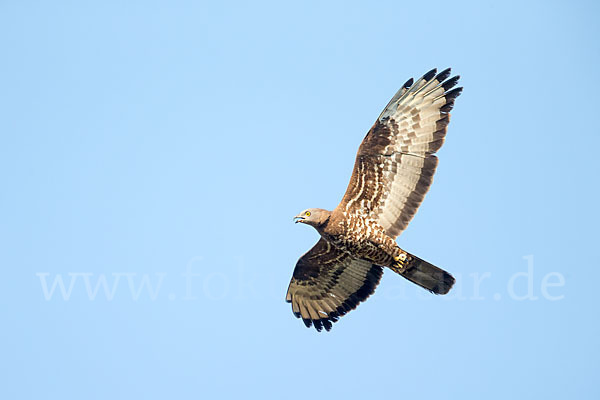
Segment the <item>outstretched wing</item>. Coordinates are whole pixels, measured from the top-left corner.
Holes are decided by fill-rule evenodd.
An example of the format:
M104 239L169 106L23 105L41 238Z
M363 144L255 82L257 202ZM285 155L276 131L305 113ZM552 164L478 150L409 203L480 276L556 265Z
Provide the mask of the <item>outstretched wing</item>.
M450 116L449 112L453 107L455 99L461 92L462 88L451 89L456 85L459 75L448 79L451 69L447 69L436 75L437 70L433 69L415 82L411 79L396 93L366 136L359 148L351 180L343 199L338 208L346 212L367 215L379 222L389 236L396 237L404 230L415 214L431 184L438 160L434 154L443 144Z
M292 309L295 316L302 319L307 327L313 325L320 332L323 327L328 331L332 328L332 323L337 321L339 317L356 308L359 303L367 299L374 291L379 282L383 272L381 267L366 261L355 258L334 248L331 244L324 239L320 239L315 246L300 258L295 267L285 300L292 304Z

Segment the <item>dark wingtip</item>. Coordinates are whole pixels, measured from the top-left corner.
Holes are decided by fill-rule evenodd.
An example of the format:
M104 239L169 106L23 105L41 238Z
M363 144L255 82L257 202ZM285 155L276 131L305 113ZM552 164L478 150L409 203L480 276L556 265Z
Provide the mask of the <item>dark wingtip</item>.
M462 93L463 87L459 87L454 89L446 93L445 97L447 100L450 99L454 99L456 98Z
M444 96L447 103L439 109L442 114L447 114L453 109L455 100L462 92L463 88L459 87L448 91ZM455 85L459 78L458 76L449 80L443 85L446 90L451 87ZM450 82L452 83L446 87L446 84Z
M323 327L321 320L313 320L313 324L315 328L318 332L321 332Z
M411 78L405 82L403 86L404 89L407 89L411 87L414 81L413 78Z
M305 318L302 319L306 327L309 328L312 326L312 321L309 319L303 319Z
M455 86L460 78L460 76L458 75L449 79L441 85L444 89L446 91L450 89Z
M439 82L442 82L448 78L449 75L450 77L451 72L451 68L447 68L441 72L436 76L436 80Z
M437 68L435 68L431 70L424 75L423 74L423 79L427 81L430 81L435 75L437 71Z

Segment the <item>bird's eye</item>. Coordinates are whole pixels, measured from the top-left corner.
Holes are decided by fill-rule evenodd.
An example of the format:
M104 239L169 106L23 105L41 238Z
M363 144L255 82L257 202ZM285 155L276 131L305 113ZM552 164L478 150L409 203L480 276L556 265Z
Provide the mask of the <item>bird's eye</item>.
M311 215L311 213L312 212L308 211L306 212L305 213L305 214L307 217Z

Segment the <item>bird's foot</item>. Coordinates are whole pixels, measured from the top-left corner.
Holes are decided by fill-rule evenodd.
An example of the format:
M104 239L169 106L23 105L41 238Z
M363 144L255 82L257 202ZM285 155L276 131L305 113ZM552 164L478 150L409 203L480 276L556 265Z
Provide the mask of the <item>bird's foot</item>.
M401 271L405 268L406 265L407 255L406 253L400 253L400 254L394 257L394 268L395 268Z

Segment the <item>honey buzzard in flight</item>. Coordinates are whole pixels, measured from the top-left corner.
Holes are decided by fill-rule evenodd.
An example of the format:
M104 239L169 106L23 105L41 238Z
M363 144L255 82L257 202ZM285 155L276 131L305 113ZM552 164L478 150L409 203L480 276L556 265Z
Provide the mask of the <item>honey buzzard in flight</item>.
M295 217L295 221L313 226L321 236L316 245L300 258L296 265L286 296L295 316L302 319L307 327L313 325L318 331L331 329L333 323L371 295L380 281L385 266L414 283L436 294L446 294L454 284L454 278L447 272L401 249L396 243L396 239L414 216L431 184L438 160L434 154L440 149L444 140L455 99L460 95L462 88L454 88L460 76L450 77L450 68L438 73L434 68L415 82L408 80L389 102L360 145L349 185L341 202L333 211L313 208L305 210Z

